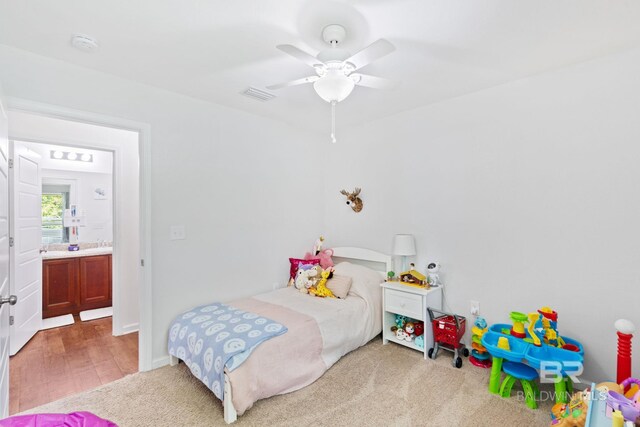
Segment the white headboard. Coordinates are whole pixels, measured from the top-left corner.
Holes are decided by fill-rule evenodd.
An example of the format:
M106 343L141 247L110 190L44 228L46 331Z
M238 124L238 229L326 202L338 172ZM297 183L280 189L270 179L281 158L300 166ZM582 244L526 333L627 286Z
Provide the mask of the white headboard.
M380 272L386 277L386 273L393 269L391 256L382 253L367 249L354 247L336 247L332 248L334 253L332 258L335 264L343 261L347 261L355 264L359 264Z

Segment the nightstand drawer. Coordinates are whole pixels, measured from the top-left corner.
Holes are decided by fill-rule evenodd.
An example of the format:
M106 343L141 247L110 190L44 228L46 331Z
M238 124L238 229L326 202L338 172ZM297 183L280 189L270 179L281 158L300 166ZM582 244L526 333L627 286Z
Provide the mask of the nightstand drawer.
M385 311L407 316L417 320L423 320L422 296L415 294L388 289L385 289Z

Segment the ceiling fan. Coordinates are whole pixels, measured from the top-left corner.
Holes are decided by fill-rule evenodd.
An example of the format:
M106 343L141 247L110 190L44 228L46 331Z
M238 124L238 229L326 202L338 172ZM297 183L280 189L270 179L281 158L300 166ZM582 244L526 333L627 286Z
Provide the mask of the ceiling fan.
M292 45L278 45L277 48L314 68L316 74L280 84L267 86L268 89L273 90L309 83L313 83L316 93L324 100L330 103L332 107L332 126L331 139L335 144L335 105L348 97L356 86L361 86L378 89L392 89L398 86L396 82L383 78L354 72L376 60L394 51L395 47L388 41L384 39L379 39L353 55L338 46L346 38L346 30L342 25L333 24L323 28L322 35L324 41L328 43L330 47L320 52L316 57Z

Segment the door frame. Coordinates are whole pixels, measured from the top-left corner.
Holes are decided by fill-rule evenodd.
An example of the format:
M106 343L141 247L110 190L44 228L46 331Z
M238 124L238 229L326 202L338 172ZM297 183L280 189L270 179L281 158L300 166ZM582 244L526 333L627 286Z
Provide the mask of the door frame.
M152 346L152 278L151 223L151 145L150 136L151 128L149 124L126 119L72 109L13 97L6 97L7 110L16 111L58 119L136 132L138 136L140 202L140 251L139 316L139 371L147 371L153 369ZM55 144L60 144L60 141L31 141L15 136L17 140ZM106 150L104 147L93 147L88 143L85 148ZM117 245L113 250L117 257ZM9 140L13 137L10 133ZM116 240L114 244L119 245Z

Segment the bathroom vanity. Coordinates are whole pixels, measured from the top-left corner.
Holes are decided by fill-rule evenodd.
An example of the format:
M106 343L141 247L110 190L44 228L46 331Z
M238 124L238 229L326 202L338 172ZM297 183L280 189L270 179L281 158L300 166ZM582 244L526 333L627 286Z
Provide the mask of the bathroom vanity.
M82 311L112 306L112 262L111 247L83 249L77 251L50 251L43 254L43 312L43 319L68 314L77 314Z

